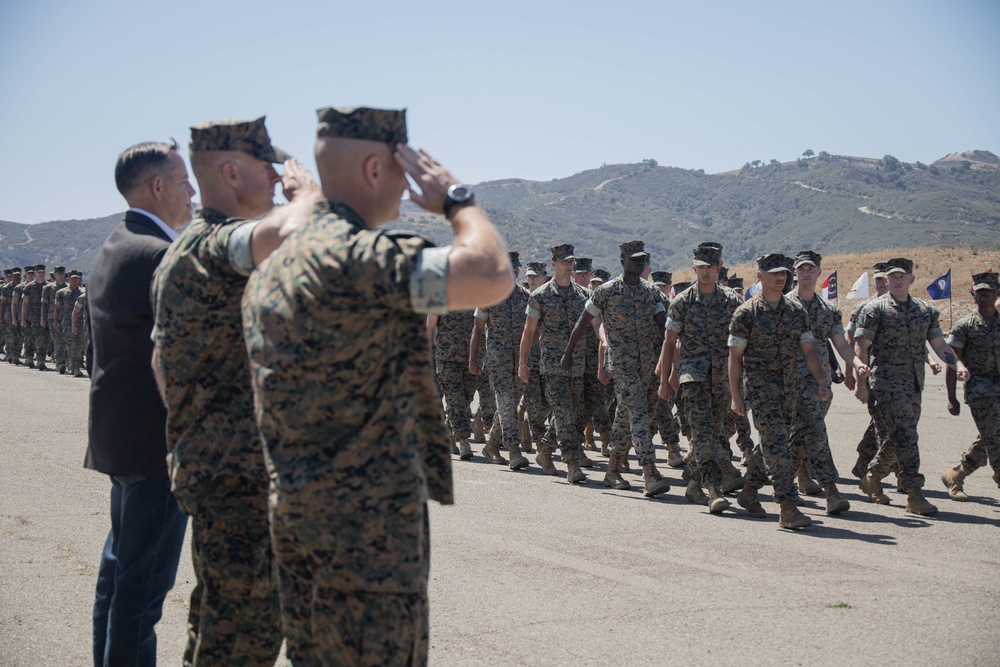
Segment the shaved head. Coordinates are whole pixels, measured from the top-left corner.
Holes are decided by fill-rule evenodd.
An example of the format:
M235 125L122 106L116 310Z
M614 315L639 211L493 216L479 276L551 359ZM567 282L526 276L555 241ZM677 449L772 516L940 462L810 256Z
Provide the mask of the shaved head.
M400 201L403 193L409 188L405 173L395 159L393 149L388 144L374 141L335 137L321 137L316 140L315 151L316 162L324 196L329 199L347 204L361 216L369 227L374 228L384 223L398 218Z

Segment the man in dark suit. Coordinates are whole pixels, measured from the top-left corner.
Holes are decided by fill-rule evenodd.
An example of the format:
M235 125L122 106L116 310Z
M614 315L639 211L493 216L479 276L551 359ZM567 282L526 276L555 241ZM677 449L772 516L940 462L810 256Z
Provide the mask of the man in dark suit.
M154 626L161 616L164 597L173 586L187 523L172 494L166 466L165 411L151 370L153 314L149 291L153 273L178 230L191 221L191 199L194 193L176 143L145 142L126 149L118 159L115 172L116 186L131 207L100 249L89 280L88 305L92 336L93 358L88 447L84 466L111 476L111 527L101 557L93 613L93 648L95 665L156 665L156 638Z

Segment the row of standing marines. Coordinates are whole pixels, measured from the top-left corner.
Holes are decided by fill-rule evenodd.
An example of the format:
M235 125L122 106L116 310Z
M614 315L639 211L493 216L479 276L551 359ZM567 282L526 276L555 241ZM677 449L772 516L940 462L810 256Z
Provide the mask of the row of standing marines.
M3 283L0 289L0 348L7 363L43 371L49 370L46 361L54 362L57 372L85 378L82 368L87 342L86 319L82 314L86 305L86 291L81 284L82 272L74 270L67 272L64 266L56 266L46 279L46 265L40 264L24 267L3 269Z
M192 188L176 143L145 142L120 155L115 180L130 209L102 249L90 278L87 310L95 346L88 465L112 478L111 528L102 558L94 604L94 664L155 663L155 622L174 575L188 519L196 584L191 596L184 665L273 664L284 638L290 665L426 665L428 645L429 500L453 503L452 457L471 454L469 401L448 399L452 384L473 388L485 368L497 408L486 456L519 470L529 464L522 452L534 444L537 463L551 475L557 447L571 483L585 481L587 432L597 430L610 458L606 482L624 490L629 449L634 447L648 496L670 489L656 467L651 430L656 425L668 446L668 464L685 466L689 498L720 514L730 507L723 493L740 489L739 504L753 516L766 516L756 492L770 481L784 528L804 527L810 521L797 508L795 447L826 494L831 515L849 509L837 490L822 418L830 397L830 372L815 344L830 338L861 381L885 364L896 368L915 345L883 347L880 336L901 336L876 299L858 317L858 337L872 342L855 357L822 300L782 294L790 272L819 274L820 257L810 252L760 258L761 294L748 302L719 284L722 247L706 242L693 251L697 283L671 299L641 277L649 261L641 241L621 245L622 274L590 290L573 282L574 248L553 247L554 278L530 291L515 284L513 258L469 189L428 153L408 146L405 111L327 107L319 110L315 154L319 182L298 162L273 145L261 119L202 123L191 128L190 159L202 205L191 220ZM910 511L927 512L908 447L875 410L877 451L865 474L872 486L884 470L898 469ZM439 247L416 235L380 229L399 215L400 198L406 191L414 203L449 220L455 235L452 245ZM111 449L133 454L155 439L121 442L122 422L162 423L152 468L129 469ZM745 441L746 479L730 464L729 420L749 437L744 398L754 414L761 443ZM448 353L441 329L457 311L472 311L467 355ZM927 340L964 381L967 369L941 347L935 314L919 312L928 326L904 341ZM682 457L668 410L677 394L693 451ZM451 417L446 422L425 337L435 340L438 376ZM145 293L123 289L122 272L141 264L147 273L126 283L151 286ZM162 401L137 408L133 399L155 379ZM890 260L886 273L913 276L907 260ZM290 203L276 208L271 197L280 182ZM528 438L522 440L518 404L522 393ZM142 516L155 504L159 533ZM586 388L591 370L599 384Z

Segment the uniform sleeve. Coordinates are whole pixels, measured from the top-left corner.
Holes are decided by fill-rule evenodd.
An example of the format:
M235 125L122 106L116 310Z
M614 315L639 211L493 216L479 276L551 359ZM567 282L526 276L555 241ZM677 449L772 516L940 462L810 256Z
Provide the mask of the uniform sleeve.
M953 327L947 340L947 344L956 349L963 349L966 344L968 333L968 324L966 320L962 320Z
M212 269L214 274L229 277L244 278L249 275L249 271L244 273L237 265L230 253L230 241L234 232L249 225L256 225L259 221L239 220L211 226L209 232L199 243L198 253L200 261ZM235 250L241 253L249 253L250 234L252 234L253 227L238 235ZM244 264L247 260L243 256L237 260ZM252 270L252 256L249 261Z
M746 348L752 327L753 317L750 310L740 307L734 314L730 324L730 334L727 343L729 347Z
M842 322L843 318L842 311L838 308L834 307L834 323L830 331L830 336L839 335L843 335L846 333Z
M930 341L943 336L943 331L940 325L940 318L939 311L935 308L931 308L931 323L927 331L926 337L927 341Z
M666 323L666 329L671 331L680 332L683 330L684 321L686 313L686 302L675 298L670 304L668 311L668 317Z
M361 288L364 295L371 304L393 310L439 315L447 314L447 296L446 292L447 260L450 246L438 248L433 246L430 241L413 234L394 232L374 232L364 234L353 251L353 255L365 257L367 261L351 263L355 273L352 277Z
M879 323L878 311L874 306L874 302L868 304L863 308L858 316L856 333L855 331L855 337L861 337L873 342L878 331Z
M254 267L251 244L253 231L260 225L260 220L254 220L241 225L231 232L228 243L228 257L233 269L240 275L249 276Z
M532 292L525 311L526 315L533 318L541 320L543 313L541 304L534 292Z
M587 301L585 305L586 311L595 317L601 316L607 305L608 298L607 289L603 289L603 286L599 286L593 293Z
M409 285L410 301L414 311L420 313L441 315L448 313L447 300L447 276L448 256L451 250L451 246L425 248L420 251L417 257Z
M480 308L477 307L473 313L475 318L479 320L486 321L488 318L488 309Z

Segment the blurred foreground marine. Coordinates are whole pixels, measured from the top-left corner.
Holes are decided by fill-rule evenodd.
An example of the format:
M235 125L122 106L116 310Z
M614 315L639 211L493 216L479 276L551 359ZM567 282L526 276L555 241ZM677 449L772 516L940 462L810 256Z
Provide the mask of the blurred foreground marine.
M428 636L427 584L429 561L427 499L453 503L449 438L436 394L424 330L425 315L492 305L505 299L515 284L504 240L473 201L472 194L429 154L408 148L404 111L363 108L321 108L315 157L325 199L316 205L311 218L250 276L243 302L243 324L251 365L259 424L271 479L270 517L289 661L294 665L421 665L427 662ZM421 188L410 192L411 200L429 211L447 216L455 231L453 246L439 248L412 234L379 230L382 224L398 217L401 197L408 188L407 175Z

